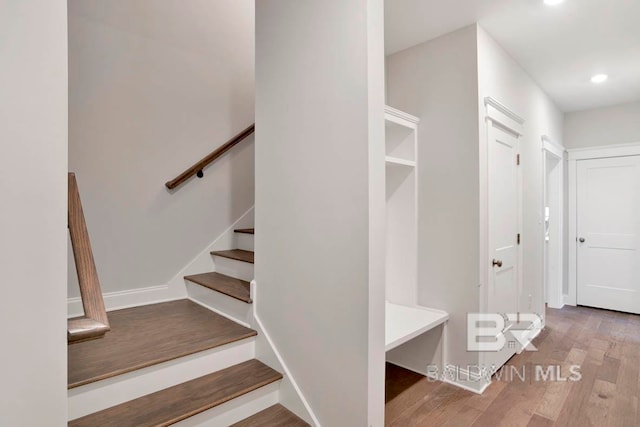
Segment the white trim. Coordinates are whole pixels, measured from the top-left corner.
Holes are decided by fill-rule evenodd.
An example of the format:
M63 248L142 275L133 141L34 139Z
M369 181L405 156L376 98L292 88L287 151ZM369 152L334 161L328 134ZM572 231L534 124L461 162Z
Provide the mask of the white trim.
M558 264L558 275L561 279L557 282L560 289L553 289L550 296L547 292L547 273L546 269L547 263L547 244L545 240L545 228L543 225L541 238L543 243L543 254L544 258L543 267L543 275L544 291L543 293L550 308L561 309L565 303L563 297L564 269L564 220L565 216L564 207L564 154L567 150L560 144L556 143L544 134L541 138L542 142L542 166L543 188L541 204L541 216L544 222L545 212L545 201L547 189L547 156L548 154L554 157L559 161L558 166L559 182L558 197L560 201L558 220L559 224L558 233L560 237L557 240L560 246L558 250L559 260L555 260Z
M524 135L524 126L523 128L524 120L520 116L496 100L490 97L486 97L484 101L486 112L485 120L491 120L495 126L499 127L508 132L513 134L518 138Z
M591 147L567 149L569 161L603 158L618 157L640 155L640 142L635 143L610 145L606 146Z
M577 233L577 162L581 160L587 160L604 158L634 156L640 155L640 142L635 143L568 149L568 199L569 205L568 218L569 222L568 239L569 258L568 263L569 273L568 293L565 297L565 304L574 306L577 305L577 249L576 245Z
M120 291L104 293L103 297L107 311L111 311L133 307L147 305L188 298L184 276L214 270L214 263L210 254L212 250L229 248L233 245L234 229L243 227L253 222L252 213L254 205L247 210L236 221L202 250L182 268L166 283L162 285L131 289ZM82 316L84 312L80 296L67 299L67 312L69 318Z
M568 234L567 244L568 246L568 282L567 293L564 304L573 306L577 305L577 253L576 242L577 236L576 232L577 220L577 165L576 160L569 159L568 164L568 172L567 176L568 182Z
M560 159L563 159L564 154L567 150L564 146L553 141L550 137L544 135L541 137L542 141L542 149L547 151L555 156Z
M385 156L385 161L388 166L395 165L399 166L414 167L416 166L416 161L399 158L390 156Z
M169 289L168 285L157 286L106 293L103 296L107 311L111 311L133 307L153 304L180 299L182 298L171 298L169 294ZM81 316L85 313L82 306L82 301L80 297L75 297L67 299L67 310L69 318Z
M266 340L283 370L287 380L289 381L303 404L311 420L314 427L321 427L320 423L290 371L267 330L258 315L257 309L259 293L257 291L256 281L252 280L250 284L250 293L253 299L253 315L256 325L259 329L259 331Z
M403 121L407 121L415 125L419 124L420 120L418 117L412 115L387 105L385 107L385 120L391 120L395 122L397 120L392 120L395 118L401 119Z
M482 394L491 383L491 381L487 375L476 374L466 369L463 369L453 365L446 365L443 373L440 377L441 381L458 387L476 394ZM450 372L456 372L454 378L451 378Z
M525 123L525 119L521 117L504 105L504 104L489 96L484 98L484 102L486 106L491 106L502 113L506 115L516 122L521 125Z

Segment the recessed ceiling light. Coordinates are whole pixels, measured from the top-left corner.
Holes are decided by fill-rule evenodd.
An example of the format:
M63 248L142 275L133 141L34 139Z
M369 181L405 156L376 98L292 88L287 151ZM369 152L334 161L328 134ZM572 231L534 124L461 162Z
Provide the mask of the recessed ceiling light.
M597 74L592 77L591 80L592 83L601 83L605 82L608 78L609 77L605 74Z
M555 6L560 4L564 2L564 0L544 0L544 3L551 6Z

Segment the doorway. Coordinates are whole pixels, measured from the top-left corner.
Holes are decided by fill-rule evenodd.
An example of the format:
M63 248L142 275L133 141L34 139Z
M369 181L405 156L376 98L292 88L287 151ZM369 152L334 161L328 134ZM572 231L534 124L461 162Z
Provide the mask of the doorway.
M575 296L575 304L625 312L640 314L640 144L603 149L583 150L570 154L570 223L570 291Z
M550 141L547 137L543 137L543 152L544 186L542 212L544 224L543 230L544 266L544 289L545 301L550 308L562 308L564 304L563 289L563 223L564 219L563 212L564 163L563 158L565 149Z

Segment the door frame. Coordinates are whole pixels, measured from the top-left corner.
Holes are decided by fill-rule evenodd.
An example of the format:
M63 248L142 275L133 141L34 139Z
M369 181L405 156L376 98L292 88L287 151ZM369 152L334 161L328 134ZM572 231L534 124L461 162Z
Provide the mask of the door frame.
M618 157L635 156L640 155L640 142L623 144L582 148L568 149L568 238L567 242L568 250L568 292L564 297L564 304L573 306L577 305L577 205L577 162L581 160L587 160Z
M552 243L558 245L557 250L558 258L555 260L557 264L559 279L551 289L547 289L548 250L545 238L545 228L543 225L541 238L543 243L544 259L543 267L544 289L545 302L552 308L562 308L564 304L564 292L563 288L564 278L564 218L565 213L564 198L564 154L566 151L565 147L555 142L547 136L543 134L542 138L542 162L543 190L541 204L541 216L544 222L548 184L547 179L547 158L550 156L556 158L559 162L557 168L557 172L561 178L558 181L557 195L560 202L558 219L559 223L559 233L560 238L553 241Z
M490 208L491 204L490 193L489 166L489 139L492 131L491 127L495 126L513 135L518 141L520 154L522 152L525 120L513 111L494 98L487 97L483 100L484 108L483 127L480 134L480 145L479 149L480 165L479 173L480 177L480 190L479 194L480 212L480 265L479 292L480 296L479 307L481 313L486 313L488 308L488 299L491 270L490 265L491 261L490 250L491 246L490 225ZM518 206L517 210L518 220L518 232L522 233L523 218L522 199L522 167L518 167ZM516 304L520 304L519 300L522 287L522 270L523 246L518 244L516 290L518 297ZM478 361L479 366L486 366L487 354L481 351ZM478 387L481 391L489 385L491 381L479 383Z
M518 139L520 153L522 148L525 120L513 111L494 98L485 96L484 101L485 112L483 121L485 125L480 146L480 195L480 277L479 281L480 287L480 312L486 313L488 306L488 290L491 279L490 254L491 240L489 226L489 210L491 202L490 197L489 166L488 162L489 138L492 126L498 127L511 134ZM522 201L522 167L518 171L518 232L522 233L523 216ZM517 259L518 266L517 287L518 297L519 299L522 285L522 245L519 245Z

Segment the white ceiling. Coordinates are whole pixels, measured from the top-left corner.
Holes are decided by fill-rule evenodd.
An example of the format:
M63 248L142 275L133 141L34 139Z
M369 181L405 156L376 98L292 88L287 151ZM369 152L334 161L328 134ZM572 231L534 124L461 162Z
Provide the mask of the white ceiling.
M477 22L509 53L556 102L559 108L567 112L620 104L640 100L640 0L568 0L557 6L547 6L540 0L386 0L385 5L385 37L387 54L393 53ZM609 81L596 86L590 82L590 76L600 73L609 74Z

